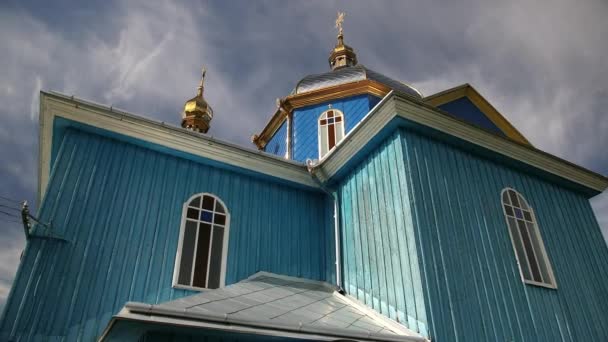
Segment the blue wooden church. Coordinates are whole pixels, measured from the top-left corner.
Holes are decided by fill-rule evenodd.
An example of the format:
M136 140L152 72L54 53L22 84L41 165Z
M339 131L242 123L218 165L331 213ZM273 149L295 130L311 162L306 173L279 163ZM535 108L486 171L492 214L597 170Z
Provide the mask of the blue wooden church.
M214 113L204 97L203 80L195 97L185 103L182 129L66 95L42 91L40 102L39 222L26 229L27 244L0 323L0 341L573 341L608 341L608 250L588 200L608 188L608 178L538 150L469 84L424 97L418 90L359 64L354 50L345 44L340 19L338 41L329 58L330 71L304 77L289 95L283 97L263 130L252 138L257 149L248 149L207 136Z

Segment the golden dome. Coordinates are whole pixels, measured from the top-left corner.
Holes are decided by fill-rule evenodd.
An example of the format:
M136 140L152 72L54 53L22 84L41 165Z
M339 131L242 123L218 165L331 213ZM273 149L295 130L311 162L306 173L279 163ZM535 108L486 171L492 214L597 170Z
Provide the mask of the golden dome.
M203 94L204 90L204 82L206 74L205 67L202 70L202 75L200 83L197 89L197 95L186 102L184 106L184 110L182 116L182 121L181 123L182 127L188 129L202 133L207 133L210 127L210 122L213 117L213 110L204 98Z
M343 29L342 25L344 21L345 12L339 12L336 21L336 28L338 28L338 35L337 37L338 41L336 45L332 51L329 57L329 63L332 70L343 67L348 67L357 65L357 59L356 54L352 48L344 43Z

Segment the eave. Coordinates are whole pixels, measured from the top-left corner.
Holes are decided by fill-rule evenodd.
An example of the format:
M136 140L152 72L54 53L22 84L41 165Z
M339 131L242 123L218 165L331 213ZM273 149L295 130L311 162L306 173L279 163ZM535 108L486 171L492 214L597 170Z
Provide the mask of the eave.
M41 92L40 101L40 114L39 123L40 127L39 148L40 155L38 169L38 200L41 201L49 179L50 174L54 124L55 118L63 118L84 125L155 145L163 146L173 150L202 158L238 169L249 170L259 174L276 178L308 187L317 188L318 184L313 181L308 173L304 164L292 161L259 151L248 149L216 139L211 136L201 134L144 118L121 110L53 92Z
M364 80L353 82L292 95L288 96L280 101L280 105L259 135L255 135L252 141L259 149L263 149L267 143L286 118L288 113L290 113L295 109L343 98L364 94L373 95L382 98L392 90L387 86L373 80Z

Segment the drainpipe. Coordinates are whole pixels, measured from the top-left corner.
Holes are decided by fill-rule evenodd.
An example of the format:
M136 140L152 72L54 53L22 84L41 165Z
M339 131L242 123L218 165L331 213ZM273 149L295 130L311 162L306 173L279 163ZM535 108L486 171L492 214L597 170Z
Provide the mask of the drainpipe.
M317 183L323 191L333 199L334 207L334 223L335 245L335 256L336 278L337 287L340 294L346 294L342 287L341 262L341 246L340 241L339 218L339 198L336 192L331 191L317 178L315 166L316 168L317 164L312 160L307 158L306 163L308 172L310 173L312 177Z

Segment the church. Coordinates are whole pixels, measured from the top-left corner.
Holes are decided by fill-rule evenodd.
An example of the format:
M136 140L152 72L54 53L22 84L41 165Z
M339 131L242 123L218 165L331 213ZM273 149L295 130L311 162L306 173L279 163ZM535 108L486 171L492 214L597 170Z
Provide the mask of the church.
M340 13L336 46L330 51L328 70L305 76L279 99L264 128L253 136L251 149L211 137L214 113L204 95L205 71L195 96L184 104L181 128L64 94L42 91L40 97L38 208L33 224L24 224L27 241L14 282L0 321L0 341L553 341L608 341L608 249L588 200L608 188L608 178L537 149L471 85L466 84L431 95L360 64L354 49L345 43Z

